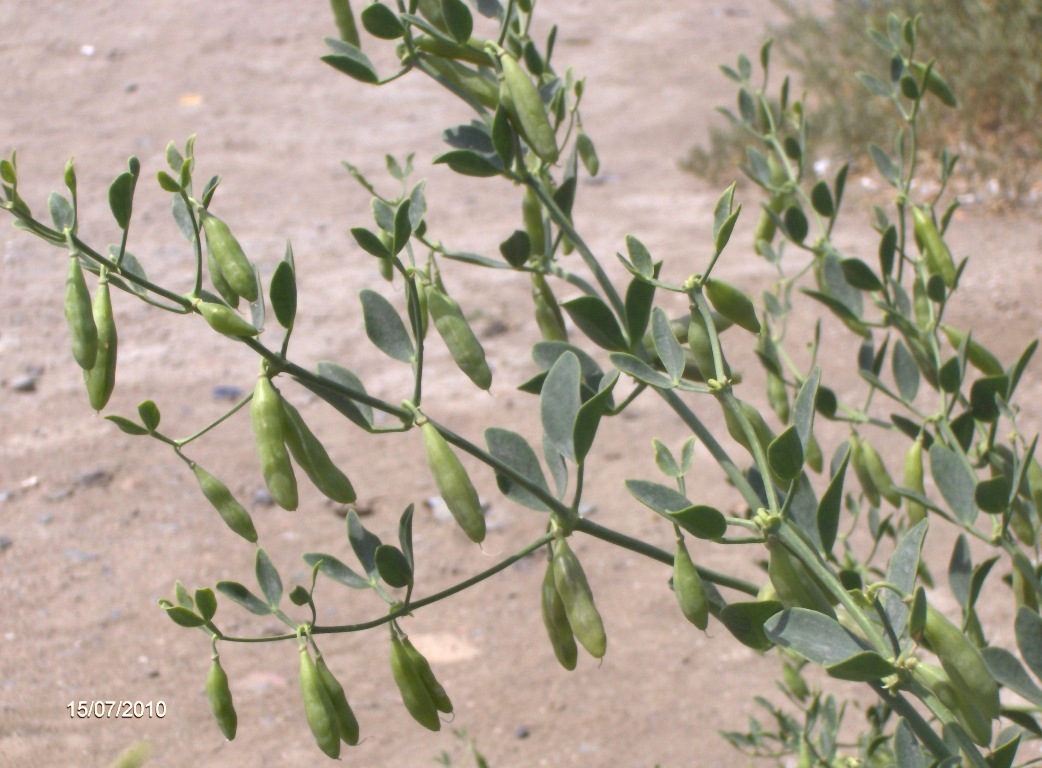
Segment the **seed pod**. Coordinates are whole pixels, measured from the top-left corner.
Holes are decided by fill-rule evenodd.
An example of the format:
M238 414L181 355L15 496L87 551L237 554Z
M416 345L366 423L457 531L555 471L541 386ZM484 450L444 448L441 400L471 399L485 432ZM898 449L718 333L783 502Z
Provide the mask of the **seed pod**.
M312 433L295 407L280 397L283 418L282 431L285 442L297 464L302 468L317 488L328 498L338 503L345 504L355 501L356 493L349 479L332 461L317 437Z
M437 680L426 658L416 649L407 636L402 636L401 643L412 665L421 681L426 688L437 711L447 714L452 714L453 706L445 690Z
M484 514L476 491L464 467L444 438L429 421L425 421L421 426L429 467L440 495L456 521L468 537L477 544L485 538L486 528Z
M936 696L970 735L974 742L981 746L989 746L991 739L991 721L969 703L943 669L931 664L920 662L913 669L913 676Z
M712 306L723 316L737 325L753 333L759 333L760 325L755 308L750 298L738 288L719 279L711 278L704 284L704 292Z
M925 496L923 460L923 442L921 438L913 442L905 455L903 480L905 487ZM924 505L906 498L906 511L910 525L915 525L927 516L927 511Z
M207 254L207 264L212 284L222 298L233 308L238 308L240 297L231 287L221 271L220 266L213 254L212 250L208 249Z
M98 334L92 311L90 296L77 254L72 254L69 261L69 268L66 281L65 315L71 338L73 356L82 369L89 370L95 365L98 348Z
M999 688L991 674L980 651L962 631L932 606L928 606L922 635L938 658L960 696L968 702L972 702L977 710L989 720L999 717Z
M532 294L535 307L535 318L543 339L549 341L568 341L568 335L560 308L544 276L540 273L532 272L531 277Z
M399 690L405 707L418 723L432 731L440 731L441 721L436 707L428 689L424 684L411 658L397 635L392 632L391 643L391 665L392 675Z
M546 249L546 233L541 204L537 195L531 187L526 186L522 199L522 213L525 231L529 238L532 256L540 256L544 254Z
M280 396L266 376L262 374L258 377L250 407L250 413L257 452L266 485L274 501L286 510L295 510L298 503L297 485L289 455L284 442L283 423L283 413Z
M864 495L872 506L876 507L880 506L880 491L876 486L866 463L863 443L857 434L852 434L850 440L851 461Z
M590 588L582 566L565 539L557 539L553 545L553 557L552 564L555 584L574 636L594 658L602 658L606 651L606 635L601 617L595 605L592 592Z
M829 600L826 595L800 561L793 556L785 546L775 538L771 537L767 543L769 551L768 574L780 601L786 607L799 607L819 612L835 619L835 613Z
M250 515L247 511L234 497L224 483L197 464L193 464L192 468L202 491L205 496L217 510L224 521L232 531L251 542L257 542L258 536Z
M414 44L417 49L441 59L454 59L490 68L493 64L493 59L484 49L487 40L473 36L464 43L455 43L443 38L436 38L430 35L423 34L414 38Z
M457 365L480 389L489 390L492 380L492 375L485 358L484 350L465 318L458 304L451 297L429 284L427 288L428 307L437 329Z
M338 732L341 740L351 746L357 745L359 740L359 724L347 700L346 695L342 686L327 666L322 655L318 653L315 663L321 685L324 689L331 704L338 728Z
M682 538L678 538L676 545L673 578L673 588L683 614L692 623L701 630L706 630L708 623L708 601L703 582L693 562Z
M235 710L227 676L219 661L219 657L214 655L205 687L211 710L220 729L227 740L233 740L236 734L237 726L237 715Z
M93 320L97 330L98 344L93 368L84 371L84 377L90 403L96 411L102 410L108 402L114 388L117 357L117 335L112 310L107 271L103 269L93 304Z
M305 715L317 745L329 758L338 759L341 748L341 741L339 728L332 703L324 686L316 665L305 646L300 649L299 682L304 701Z
M915 237L919 243L927 270L931 275L939 274L948 288L952 288L955 284L956 270L952 255L929 215L924 209L918 206L913 206L912 211Z
M218 332L231 337L244 336L255 336L259 333L258 329L244 319L229 307L222 304L196 300L195 307L211 328Z
M558 159L559 153L554 130L551 124L538 89L513 55L500 49L495 52L501 64L502 76L500 91L500 101L507 110L518 132L539 158L552 165Z
M865 467L871 478L874 485L880 494L894 507L899 507L901 502L901 496L896 493L892 480L886 467L877 451L868 441L861 439L863 456Z
M790 409L787 389L783 379L772 372L768 372L767 377L767 393L769 403L783 424L787 424L789 420Z
M543 621L555 655L562 666L570 671L577 667L577 648L573 632L555 583L552 561L547 567L541 589L541 597Z
M211 214L202 212L202 221L209 253L212 254L219 267L219 271L231 289L238 295L250 302L256 301L259 293L254 271L241 246L224 221Z
M451 60L431 57L425 59L425 64L446 81L477 102L488 109L494 111L499 104L500 96L500 88L495 80L481 72Z

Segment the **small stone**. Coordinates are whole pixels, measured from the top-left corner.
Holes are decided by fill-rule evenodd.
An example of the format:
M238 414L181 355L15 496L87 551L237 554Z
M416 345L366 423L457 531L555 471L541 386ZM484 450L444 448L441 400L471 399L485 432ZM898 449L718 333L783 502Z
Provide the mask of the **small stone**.
M517 739L525 739L530 736L530 732L529 728L525 725L519 725L515 730L515 734L514 734Z
M11 380L10 387L14 392L30 393L36 391L37 377L31 374L25 374L17 377Z
M253 496L254 501L257 505L262 506L269 507L275 504L273 497L266 487L262 487L255 490Z
M5 535L0 535L0 552L2 552L9 548L14 544L13 539Z
M243 388L233 385L219 385L212 388L211 395L215 400L237 401L244 396Z

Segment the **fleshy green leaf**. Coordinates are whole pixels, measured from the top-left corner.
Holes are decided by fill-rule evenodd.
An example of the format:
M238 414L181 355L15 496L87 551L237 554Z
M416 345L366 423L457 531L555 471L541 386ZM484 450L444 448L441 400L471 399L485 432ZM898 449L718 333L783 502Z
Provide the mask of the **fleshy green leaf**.
M379 78L372 63L360 49L350 43L326 37L325 42L333 52L321 57L321 60L337 70L363 83L374 84L378 82Z
M328 577L348 587L355 589L365 589L371 586L370 582L364 577L358 574L354 570L332 555L321 553L308 553L303 556L304 561L313 568L315 564L320 562L319 571Z
M849 463L850 451L848 447L835 473L832 477L826 490L819 501L816 518L818 532L825 553L831 553L838 533L840 516L842 512L843 490L846 469Z
M381 543L380 539L363 526L355 510L349 510L347 517L347 535L351 546L367 574L372 578L376 578L377 572L375 561L375 551Z
M269 287L269 294L273 311L277 320L281 326L287 329L291 327L294 321L297 308L297 292L295 274L291 263L284 260L278 264L272 276Z
M393 545L381 544L376 549L374 555L375 564L381 579L390 586L394 588L402 588L408 586L413 577L411 566L402 551Z
M135 176L128 171L120 174L112 183L109 189L109 202L111 211L119 227L124 230L128 228L132 213L132 207L134 191L136 180Z
M574 440L575 423L581 405L580 398L580 386L581 370L578 358L569 351L559 357L550 370L543 385L540 397L541 420L544 432L561 455L573 461L577 461Z
M514 432L499 428L490 428L485 431L485 438L491 455L502 463L507 465L548 494L550 493L545 477L535 452L522 436ZM497 473L496 478L499 489L508 498L525 507L542 512L549 511L547 506L526 489L518 485L504 474Z
M803 448L795 425L790 425L767 446L767 458L771 469L782 481L790 481L798 477L802 469L804 458Z
M283 585L280 577L274 565L263 548L258 548L256 555L255 566L256 578L263 594L272 608L277 608L283 593Z
M262 601L240 583L228 581L221 581L216 584L216 590L253 614L264 616L270 615L272 611L270 606Z
M685 364L685 356L682 348L674 335L669 319L662 307L654 308L652 319L652 332L655 349L657 354L668 374L674 382L679 381L683 375Z
M561 306L580 330L595 344L610 351L625 351L629 346L610 308L600 299L594 296L586 295L563 302Z
M395 308L380 294L364 288L360 293L366 334L375 346L393 359L409 363L415 358L415 348L403 321Z
M929 452L931 470L934 480L944 499L960 521L968 525L972 525L978 513L974 492L976 483L975 478L953 450L935 441Z

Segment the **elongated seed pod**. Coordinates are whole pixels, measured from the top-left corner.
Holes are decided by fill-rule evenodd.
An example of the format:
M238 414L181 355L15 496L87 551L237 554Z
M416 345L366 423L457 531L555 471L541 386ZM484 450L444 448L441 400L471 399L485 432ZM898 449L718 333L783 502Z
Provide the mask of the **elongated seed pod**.
M492 382L492 375L486 360L484 350L455 300L433 286L427 286L428 308L437 330L457 365L480 389L488 390Z
M436 485L443 500L456 521L467 536L476 543L483 541L486 533L486 523L477 493L464 467L444 438L429 421L425 421L421 427L429 466Z
M450 715L454 709L450 699L442 686L436 678L426 658L416 649L407 636L402 636L401 641L402 645L422 683L426 688L436 709L440 712Z
M237 501L224 483L197 464L193 464L192 468L200 487L204 495L216 509L228 527L234 532L248 541L257 542L258 536L251 517L245 508Z
M918 206L912 206L914 233L920 245L927 270L931 275L936 274L941 276L946 286L950 288L954 286L956 277L956 269L952 255L929 215L924 209Z
M850 439L851 463L862 489L863 494L872 506L878 507L880 503L880 491L876 486L867 465L862 441L858 435L854 434Z
M295 510L298 503L297 485L289 455L284 442L283 421L283 411L281 405L281 397L276 391L267 377L263 374L258 377L250 407L251 420L257 453L266 485L274 501L286 510Z
M768 372L767 377L767 392L769 404L778 416L783 425L789 422L790 408L787 389L783 379L772 372Z
M220 272L231 289L240 296L250 302L258 300L259 292L254 271L240 244L234 236L225 222L214 215L205 212L201 215L208 249L218 264Z
M399 638L392 631L391 646L391 669L393 678L401 694L403 703L410 714L418 723L432 731L440 731L441 721L436 707L428 689L424 684L408 653Z
M238 308L240 297L231 287L224 276L216 259L211 249L207 248L207 265L212 284L222 298L233 308Z
M716 278L709 278L704 285L704 293L715 310L724 317L741 327L753 333L759 333L760 325L754 305L746 293L737 287Z
M819 612L835 619L835 613L828 598L803 565L789 551L780 541L772 537L766 542L769 550L768 574L780 601L786 607L799 607Z
M358 745L360 733L358 722L348 702L343 688L326 664L322 655L318 654L315 659L315 663L319 678L330 702L337 723L339 735L341 740L351 746Z
M904 463L903 481L906 488L925 496L923 457L923 442L921 438L913 442L906 453ZM927 516L927 510L923 504L905 498L906 511L910 525L915 525Z
M986 747L990 745L992 729L990 719L984 716L961 695L957 687L942 668L920 661L913 669L915 679L929 689L951 713L959 724L965 729L976 744Z
M863 457L866 469L880 495L884 498L894 507L900 507L901 497L896 492L892 480L886 467L874 446L868 441L861 438Z
M541 204L534 190L527 185L522 198L522 213L525 231L529 238L531 256L543 256L546 249L546 231Z
M317 745L329 757L335 759L339 757L341 748L340 732L332 703L323 684L316 665L305 645L300 650L299 681L304 703L306 719Z
M345 504L355 501L356 493L349 479L333 462L319 440L306 425L298 410L284 399L280 398L283 418L283 435L285 442L297 464L303 469L319 491L328 498L338 503Z
M237 727L237 716L234 706L228 678L220 663L219 658L215 655L212 660L205 687L208 700L215 719L223 735L229 741L235 738Z
M417 49L443 59L454 59L482 66L491 67L494 59L483 49L487 41L482 38L472 36L466 43L455 43L443 38L436 38L430 35L423 34L414 38L414 44Z
M602 658L606 651L606 635L601 617L595 605L593 595L581 564L565 539L557 539L553 545L553 559L554 581L570 625L575 637L594 658Z
M507 110L518 132L539 158L552 165L558 159L559 153L555 135L540 94L535 85L516 59L507 51L497 50L496 54L500 62L502 73L502 81L500 91L500 101Z
M90 296L77 254L71 254L67 277L64 310L70 333L73 357L83 370L90 370L95 364L98 348L98 333L93 314Z
M532 294L535 307L535 318L543 339L550 341L567 341L568 337L562 312L544 276L540 273L532 272L531 277Z
M196 308L210 327L214 330L222 334L233 337L242 336L250 337L258 334L259 330L229 307L222 304L202 301L197 301Z
M500 89L496 80L484 73L454 61L431 57L425 59L426 64L449 83L486 108L494 111L499 104L500 96Z
M683 614L689 621L701 630L706 630L708 623L708 601L704 585L684 541L681 537L676 544L673 578L673 586L674 592Z
M94 366L88 370L84 370L84 377L90 403L96 411L103 410L114 390L117 358L117 336L112 307L107 272L103 269L93 304L93 318L97 331L98 343Z
M998 717L1000 708L998 685L992 676L980 651L962 631L932 606L928 606L923 634L931 649L937 656L960 696L973 703L978 711L990 720Z
M562 666L567 670L574 670L577 665L577 645L562 602L556 587L552 562L547 567L541 589L541 600L543 621L555 655Z
M703 318L697 307L691 306L687 342L695 364L703 380L710 378L717 378L717 375L710 337ZM731 375L730 368L725 357L723 364L725 378Z

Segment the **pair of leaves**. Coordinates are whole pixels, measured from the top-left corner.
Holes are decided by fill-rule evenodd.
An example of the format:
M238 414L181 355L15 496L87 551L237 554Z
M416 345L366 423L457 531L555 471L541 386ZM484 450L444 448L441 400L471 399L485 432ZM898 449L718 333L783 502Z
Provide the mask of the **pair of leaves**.
M583 403L581 396L581 383L583 373L579 358L572 351L566 351L558 357L543 381L540 396L540 411L544 434L562 456L581 465L593 443L601 419L611 407L611 393L618 379L618 374L614 372L600 379L598 391Z
M363 526L356 512L352 509L347 516L347 536L351 547L362 566L366 576L362 576L336 557L325 553L306 553L303 558L311 567L318 567L319 572L339 583L352 589L364 589L373 587L379 578L395 588L407 586L412 582L414 565L412 541L412 526L414 507L410 504L404 511L399 522L398 533L399 547L382 543L380 538Z

